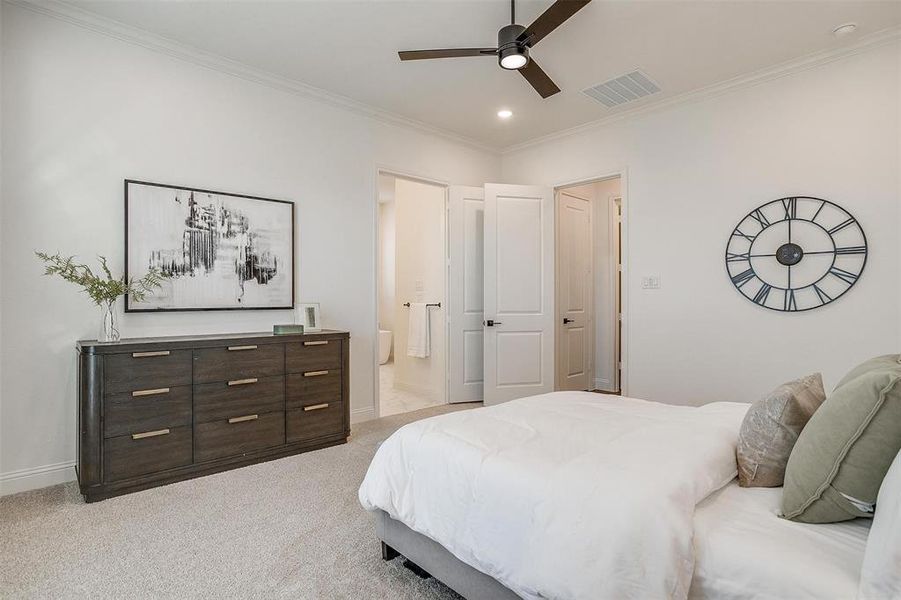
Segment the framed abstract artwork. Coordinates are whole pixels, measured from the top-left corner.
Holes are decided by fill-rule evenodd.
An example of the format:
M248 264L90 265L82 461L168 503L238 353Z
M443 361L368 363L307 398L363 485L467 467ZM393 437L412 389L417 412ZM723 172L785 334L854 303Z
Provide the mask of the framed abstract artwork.
M158 269L167 278L162 287L139 302L126 297L126 312L292 309L294 305L294 202L139 181L125 180L125 276L139 278L152 269Z

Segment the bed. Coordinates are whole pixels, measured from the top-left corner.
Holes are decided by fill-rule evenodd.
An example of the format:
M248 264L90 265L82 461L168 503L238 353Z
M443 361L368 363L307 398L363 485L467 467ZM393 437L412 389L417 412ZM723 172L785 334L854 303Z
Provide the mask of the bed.
M862 562L871 520L861 519L841 523L813 525L788 521L778 517L782 488L741 488L736 481L711 495L697 507L694 520L695 563L690 598L733 600L779 598L854 599L857 595Z
M434 417L405 426L380 446L360 489L361 505L374 513L385 559L400 553L469 600L505 598L693 598L854 598L857 592L870 521L862 520L833 525L802 525L777 518L781 489L742 489L735 482L734 444L748 404L722 402L699 407L674 406L626 398L576 392L560 392L512 401L503 405Z

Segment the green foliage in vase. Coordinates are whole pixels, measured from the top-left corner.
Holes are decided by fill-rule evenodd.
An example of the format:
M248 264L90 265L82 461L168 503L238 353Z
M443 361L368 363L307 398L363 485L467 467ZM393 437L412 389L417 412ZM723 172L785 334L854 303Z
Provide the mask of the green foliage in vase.
M157 269L152 269L143 277L139 279L121 277L115 278L107 264L107 259L103 256L97 256L100 262L102 274L95 274L88 265L76 263L74 256L65 257L60 254L50 255L40 252L34 252L45 264L45 275L57 275L67 281L80 286L96 305L111 304L121 296L130 295L134 301L139 302L156 289L160 287L167 277Z

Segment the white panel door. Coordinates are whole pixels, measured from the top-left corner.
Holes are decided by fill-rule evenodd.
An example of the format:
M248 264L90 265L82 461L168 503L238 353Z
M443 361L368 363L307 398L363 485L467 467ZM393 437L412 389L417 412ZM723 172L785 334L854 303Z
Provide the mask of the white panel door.
M485 184L484 264L484 370L484 403L490 405L526 396L554 391L554 191L546 187L499 184Z
M450 338L449 403L483 401L483 262L484 189L479 187L451 186L449 211L450 259Z
M557 250L556 271L557 293L556 297L557 315L556 325L557 339L557 390L589 390L593 388L592 376L593 336L593 295L592 248L591 202L564 191L559 192L557 202Z

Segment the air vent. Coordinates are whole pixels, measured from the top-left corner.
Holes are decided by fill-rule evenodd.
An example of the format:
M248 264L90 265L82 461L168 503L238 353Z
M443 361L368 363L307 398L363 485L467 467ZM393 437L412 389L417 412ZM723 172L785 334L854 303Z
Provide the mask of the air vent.
M611 108L646 97L661 91L659 87L651 81L649 77L639 71L635 71L581 91L582 93Z

